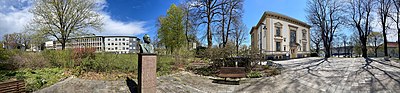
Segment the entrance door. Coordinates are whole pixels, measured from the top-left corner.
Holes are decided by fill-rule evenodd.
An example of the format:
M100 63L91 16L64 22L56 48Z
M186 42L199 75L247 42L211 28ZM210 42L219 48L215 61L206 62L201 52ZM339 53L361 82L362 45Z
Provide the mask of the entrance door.
M290 53L290 58L297 58L297 51L296 47L291 47L290 49L291 55Z

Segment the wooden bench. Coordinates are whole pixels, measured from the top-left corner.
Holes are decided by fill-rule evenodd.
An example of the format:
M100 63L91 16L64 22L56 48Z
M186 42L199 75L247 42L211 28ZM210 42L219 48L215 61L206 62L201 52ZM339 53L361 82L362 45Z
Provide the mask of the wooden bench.
M25 82L22 80L17 80L17 81L1 82L0 85L0 93L22 93L26 92L25 89Z
M219 72L218 77L225 78L226 81L226 78L242 78L246 77L245 67L221 67L219 70Z

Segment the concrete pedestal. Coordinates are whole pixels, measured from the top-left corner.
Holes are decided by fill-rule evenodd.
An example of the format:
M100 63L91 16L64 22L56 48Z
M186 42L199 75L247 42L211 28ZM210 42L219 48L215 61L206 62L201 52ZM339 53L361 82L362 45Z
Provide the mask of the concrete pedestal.
M156 83L157 81L156 76L156 66L157 58L156 54L151 54L139 53L138 56L138 62L139 66L138 71L139 69L138 78L138 92L141 93L156 93Z

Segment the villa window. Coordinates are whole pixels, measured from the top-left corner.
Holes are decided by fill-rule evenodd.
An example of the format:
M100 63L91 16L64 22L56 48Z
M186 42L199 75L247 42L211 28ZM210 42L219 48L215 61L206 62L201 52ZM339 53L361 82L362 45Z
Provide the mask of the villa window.
M295 31L291 31L290 34L290 43L295 43L296 41L296 32Z
M276 51L281 51L281 43L280 42L276 42Z
M282 28L278 27L276 29L276 36L281 36L281 29Z
M286 51L286 45L284 45L284 50L282 51Z
M281 36L281 34L282 24L279 22L275 23L274 23L276 31L275 32L275 36Z
M306 51L307 48L306 43L303 43L303 51Z
M306 39L307 37L307 32L308 31L304 30L303 29L302 34L303 39L307 40Z

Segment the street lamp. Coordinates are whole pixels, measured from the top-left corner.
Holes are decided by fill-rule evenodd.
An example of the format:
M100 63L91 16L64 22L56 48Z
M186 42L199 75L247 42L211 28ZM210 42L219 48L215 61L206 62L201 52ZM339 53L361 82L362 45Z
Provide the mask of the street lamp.
M263 52L262 45L262 32L267 30L266 24L265 23L261 23L262 29L260 32L260 36L259 34L260 38L259 42L260 40L260 54L261 56ZM264 37L266 37L265 35Z

